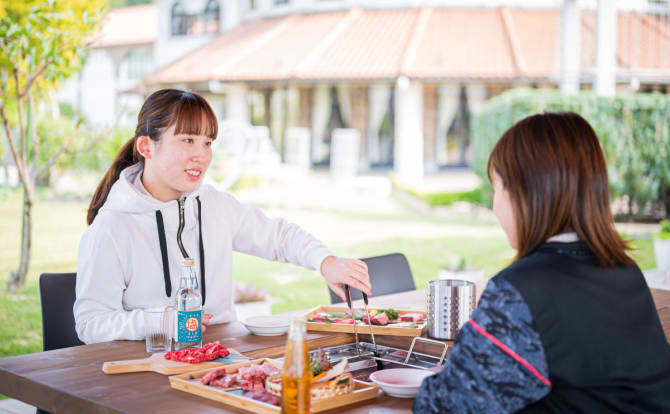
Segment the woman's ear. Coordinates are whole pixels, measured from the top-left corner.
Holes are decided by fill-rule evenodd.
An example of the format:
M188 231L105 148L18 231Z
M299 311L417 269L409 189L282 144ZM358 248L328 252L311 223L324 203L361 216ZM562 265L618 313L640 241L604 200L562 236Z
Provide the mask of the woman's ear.
M139 136L136 141L136 147L138 152L146 159L151 159L151 151L152 147L150 141L152 140L147 136Z

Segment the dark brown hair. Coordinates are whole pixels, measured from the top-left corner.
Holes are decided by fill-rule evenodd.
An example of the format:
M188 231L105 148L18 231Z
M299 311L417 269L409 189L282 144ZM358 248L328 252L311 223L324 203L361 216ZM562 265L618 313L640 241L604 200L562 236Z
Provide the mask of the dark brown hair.
M119 178L120 174L123 169L139 162L144 163L144 157L137 151L136 144L137 138L141 136L147 136L155 142L159 142L164 131L175 124L174 135L181 134L205 135L212 139L216 138L218 131L217 119L210 105L199 94L173 89L162 89L150 95L144 103L139 113L134 136L124 144L101 181L98 185L89 206L86 222L90 225L105 202L112 186Z
M487 164L487 172L490 182L494 172L499 176L505 189L509 192L516 223L518 250L516 260L528 255L552 236L566 232L576 232L579 238L591 250L600 266L607 267L633 264L632 259L627 255L628 245L615 230L610 205L610 193L605 159L595 132L586 120L576 113L545 113L528 117L518 122L505 132L493 149Z

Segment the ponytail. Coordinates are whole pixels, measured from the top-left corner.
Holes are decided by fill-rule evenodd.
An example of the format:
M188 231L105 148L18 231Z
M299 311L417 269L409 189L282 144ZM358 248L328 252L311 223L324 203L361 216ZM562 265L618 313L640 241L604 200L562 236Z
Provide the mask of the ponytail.
M125 143L115 158L113 162L101 181L98 185L89 206L87 216L87 224L91 225L99 210L105 202L113 184L119 179L122 170L138 162L143 161L143 157L138 152L136 148L136 136Z

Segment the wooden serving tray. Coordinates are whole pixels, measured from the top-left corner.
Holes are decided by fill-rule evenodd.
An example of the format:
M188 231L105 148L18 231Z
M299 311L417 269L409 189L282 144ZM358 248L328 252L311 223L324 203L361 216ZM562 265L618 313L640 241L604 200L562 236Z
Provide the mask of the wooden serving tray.
M166 360L164 357L165 353L157 353L146 358L130 360L114 361L104 363L102 369L105 374L121 374L126 373L151 371L166 375L174 375L203 369L235 364L243 360L249 360L234 349L228 348L230 352L228 356L205 362L198 364L192 364L178 361Z
M214 369L212 368L173 376L169 377L171 387L183 391L220 402L255 413L276 414L282 412L280 407L272 405L231 393L222 389L202 384L199 379ZM355 380L355 388L351 393L318 400L311 404L311 412L315 413L370 399L377 397L379 390L378 386ZM227 374L236 373L239 368L254 364L269 363L279 368L283 365L279 361L263 358L227 366L225 366Z
M372 324L372 330L375 335L404 336L414 337L421 336L426 326L426 318L424 321L417 323L415 328L403 327L395 327L392 325L381 326ZM339 332L354 333L354 324L306 322L306 330L317 331ZM321 312L335 312L346 313L350 308L338 306L318 306L303 316L309 320L313 316ZM399 315L410 313L417 313L426 316L426 312L413 310L402 310L396 309ZM358 325L358 334L369 334L370 331L367 324L365 325ZM381 308L369 308L370 311L374 310L378 310Z

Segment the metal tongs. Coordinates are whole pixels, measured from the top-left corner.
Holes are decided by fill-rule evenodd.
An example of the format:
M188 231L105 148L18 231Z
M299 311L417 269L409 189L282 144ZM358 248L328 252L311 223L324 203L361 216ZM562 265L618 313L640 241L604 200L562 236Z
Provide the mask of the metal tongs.
M365 310L367 315L368 320L367 321L369 328L371 337L374 347L374 356L378 358L379 355L374 335L372 327L372 323L371 318L368 307L368 297L366 293L362 292L361 291L362 294L365 306Z
M344 287L346 297L348 306L352 314L352 318L354 321L354 329L356 344L356 348L358 356L360 356L360 346L359 344L357 324L355 312L352 306L351 294L350 290L350 286L345 284ZM369 327L370 333L374 347L373 355L378 358L379 355L374 335L372 328L372 322L368 307L368 298L367 294L361 291L365 305L365 309L367 317L367 323Z
M352 306L351 294L350 290L350 286L346 284L343 285L348 306L352 316L354 328L357 355L360 356L360 349L359 340L358 336L357 323L354 310Z

